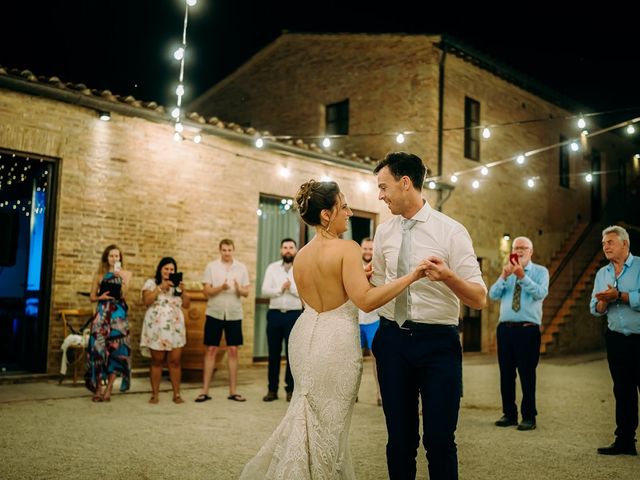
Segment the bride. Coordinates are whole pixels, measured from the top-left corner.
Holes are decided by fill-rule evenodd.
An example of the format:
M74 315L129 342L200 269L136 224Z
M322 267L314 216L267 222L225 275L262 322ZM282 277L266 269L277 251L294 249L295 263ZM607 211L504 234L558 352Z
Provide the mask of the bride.
M311 180L300 187L295 200L300 214L305 223L316 228L316 236L297 253L294 263L294 278L300 295L305 305L305 310L296 322L289 339L289 359L296 387L286 415L255 457L246 465L240 479L284 479L291 480L314 479L351 479L355 478L348 442L350 421L361 378L362 364L357 309L370 311L390 301L413 282L425 276L422 263L412 272L386 285L374 288L369 284L361 263L361 249L355 241L339 239L339 235L346 231L349 218L353 214L335 182L318 182Z

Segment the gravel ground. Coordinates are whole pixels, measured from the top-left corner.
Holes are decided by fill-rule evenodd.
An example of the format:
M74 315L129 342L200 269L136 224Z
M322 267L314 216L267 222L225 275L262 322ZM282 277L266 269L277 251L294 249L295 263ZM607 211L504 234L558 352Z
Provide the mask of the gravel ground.
M110 403L93 404L83 387L69 383L43 382L0 386L0 479L54 478L165 479L236 479L246 462L254 455L284 414L288 404L283 400L267 403L260 401L266 390L266 368L262 366L241 370L239 391L249 399L246 403L228 402L225 371L214 380L213 401L198 404L192 401L198 393L198 384L183 383L184 405L173 405L168 382L164 381L159 405L148 405L149 389L147 378L134 378L132 391L126 394L115 394ZM466 355L464 371L464 394L457 433L460 479L640 479L640 457L609 457L597 455L595 449L613 441L614 409L611 381L603 354L588 356L544 359L538 369L538 429L528 432L493 427L493 422L501 415L496 357ZM376 406L371 364L367 358L359 400L355 407L350 436L357 477L361 480L387 479L385 455L386 432L381 408ZM419 451L418 478L428 478L423 449Z

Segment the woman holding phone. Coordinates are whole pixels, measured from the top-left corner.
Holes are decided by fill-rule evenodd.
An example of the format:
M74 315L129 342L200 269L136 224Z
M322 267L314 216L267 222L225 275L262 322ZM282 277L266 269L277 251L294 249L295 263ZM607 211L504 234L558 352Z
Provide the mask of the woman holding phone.
M124 392L130 388L130 364L131 360L127 314L128 307L125 301L126 291L132 277L131 273L122 269L123 257L120 249L113 244L106 247L101 257L100 265L91 283L90 300L98 304L95 316L92 322L87 353L87 367L85 375L85 385L94 394L92 398L94 402L110 401L113 385L117 374L122 377L120 390Z
M190 304L190 297L185 293L181 273L177 273L177 263L172 257L163 257L156 268L155 278L147 280L143 286L142 293L143 302L148 308L146 312L142 329L140 345L142 356L151 357L150 378L152 393L149 403L155 404L159 403L159 390L162 372L163 364L168 363L169 374L173 392L173 401L177 404L185 403L180 394L181 370L181 356L182 348L186 343L186 332L185 323L182 307L188 308Z

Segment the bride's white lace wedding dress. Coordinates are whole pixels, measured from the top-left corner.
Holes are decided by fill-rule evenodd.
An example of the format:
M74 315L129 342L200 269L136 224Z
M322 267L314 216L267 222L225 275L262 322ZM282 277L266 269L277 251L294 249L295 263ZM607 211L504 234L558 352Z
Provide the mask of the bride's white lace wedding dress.
M357 309L350 300L336 309L320 313L307 306L296 322L289 339L289 358L295 386L291 402L284 418L257 454L245 467L240 479L284 479L288 480L351 479L355 478L348 442L348 437L352 413L361 378L362 364Z

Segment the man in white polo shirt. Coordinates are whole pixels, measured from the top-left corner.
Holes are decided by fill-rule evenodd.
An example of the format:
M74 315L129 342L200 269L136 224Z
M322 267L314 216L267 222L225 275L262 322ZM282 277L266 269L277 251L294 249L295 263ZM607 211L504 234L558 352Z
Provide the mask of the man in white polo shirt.
M215 358L222 336L224 332L227 348L229 375L229 394L228 399L242 402L247 400L236 392L238 364L238 346L243 345L242 326L243 312L241 298L249 295L249 277L247 267L233 258L234 244L231 239L222 239L219 244L220 258L208 264L203 275L204 293L208 298L206 310L206 319L204 331L204 342L206 349L204 360L203 387L195 402L202 402L212 399L208 394L210 383L215 367Z
M292 238L286 238L281 241L281 260L271 263L266 269L262 287L262 295L270 299L267 315L267 335L269 356L268 361L268 392L262 399L267 402L279 399L277 395L279 384L282 344L285 343L286 368L285 377L286 400L290 402L294 387L294 382L289 364L288 347L289 336L296 320L302 312L302 303L299 297L293 276L293 263L297 250L297 243Z
M380 326L373 343L388 433L387 460L390 479L414 479L416 474L416 460L419 436L418 396L422 399L423 437L431 480L458 479L455 436L461 392L462 372L461 346L458 331L459 301L478 310L485 306L487 292L469 234L461 224L440 212L433 210L423 198L421 192L426 170L422 160L414 154L398 152L388 154L374 169L378 181L379 199L385 201L394 217L378 227L374 240L374 250L372 284L382 285L409 271L422 260L427 258L426 278L413 284L377 312L381 315Z

